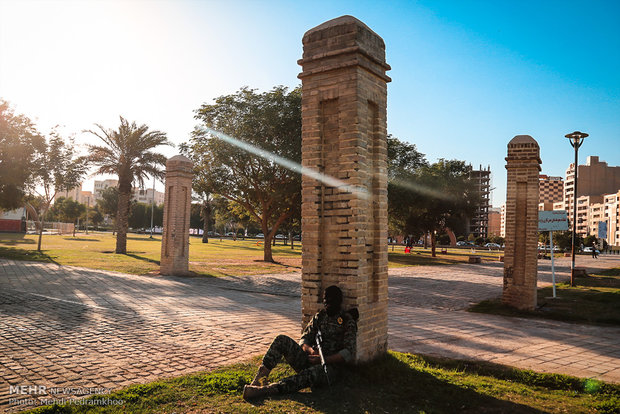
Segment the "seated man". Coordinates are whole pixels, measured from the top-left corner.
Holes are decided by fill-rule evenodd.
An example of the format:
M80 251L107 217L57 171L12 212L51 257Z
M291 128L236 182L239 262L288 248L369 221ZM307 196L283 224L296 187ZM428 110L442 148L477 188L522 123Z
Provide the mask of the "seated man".
M353 361L356 349L357 320L357 310L346 312L342 311L341 307L343 295L341 290L336 286L330 286L324 291L324 309L317 313L306 327L298 344L288 336L280 335L272 342L252 383L244 387L243 398L248 399L279 393L291 393L310 386L319 386L327 383L328 379L322 366L316 340L320 328L322 339L321 346L331 381L338 375L337 365ZM283 357L298 374L272 384L262 385L271 371Z

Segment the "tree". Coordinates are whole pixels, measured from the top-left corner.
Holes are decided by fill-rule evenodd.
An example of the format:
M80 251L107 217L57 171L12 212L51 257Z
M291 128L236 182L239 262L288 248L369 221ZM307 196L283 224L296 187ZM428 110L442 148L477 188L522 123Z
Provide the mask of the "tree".
M6 101L0 100L0 210L4 209L9 210L17 208L23 205L29 182L33 179L32 173L36 169L34 164L38 153L44 150L45 140L37 130L31 120L23 115L15 114Z
M100 210L98 205L94 205L96 206L89 208L87 212L89 221L95 228L97 230L99 229L99 225L104 221L104 216Z
M260 157L246 149L236 146L201 128L196 128L189 142L184 145L182 150L202 173L199 179L203 180L211 193L220 195L244 208L260 225L265 236L264 247L264 261L273 262L271 242L281 224L294 214L295 208L301 201L301 178L299 174L281 166L268 157ZM296 163L301 163L301 93L299 87L289 92L286 87L278 86L267 92L258 93L254 90L243 88L233 95L221 96L211 105L203 104L195 116L207 127L225 134L261 150L265 153L275 154Z
M572 231L565 231L563 232L553 232L554 245L556 245L563 251L570 251L572 244ZM576 247L582 246L580 245L583 244L583 240L582 235L576 234L575 241Z
M118 207L118 187L107 187L101 191L101 196L96 202L99 209L102 213L106 215L114 221L113 234L115 233L116 229L116 215Z
M147 176L153 176L162 180L165 172L159 167L165 166L166 156L152 151L156 147L163 145L173 145L167 140L166 133L155 130L150 132L147 125L138 125L134 122L130 123L121 116L118 130L107 129L97 123L98 131L86 131L101 139L105 146L89 145L90 154L87 160L97 167L96 174L116 174L118 178L118 201L116 217L117 229L117 236L115 252L119 254L126 254L126 249L129 211L133 184L136 182L142 187Z
M598 239L596 236L592 235L588 235L584 238L583 243L583 245L587 247L595 247L598 240Z
M75 238L75 230L77 225L77 221L86 211L86 206L83 204L76 201L71 198L61 197L55 201L53 209L55 214L58 219L64 222L69 222L74 223L73 235Z
M469 179L469 175L471 168L462 161L441 159L432 165L421 165L413 172L405 171L391 181L394 185L390 188L398 187L398 191L397 205L389 206L393 221L397 220L405 234L412 234L416 238L420 235L426 233L430 234L432 254L435 258L436 238L437 234L441 234L447 228L454 228L466 218L474 213L477 200L477 195L474 185Z
M34 220L38 225L39 234L37 251L41 250L44 219L58 191L65 191L77 187L82 179L86 172L85 159L75 156L73 140L66 141L53 129L48 140L43 142L32 166L32 177L29 183L26 205Z
M387 138L388 166L388 225L391 233L410 236L415 239L419 239L425 231L414 221L410 220L412 204L415 200L415 193L418 189L414 187L415 176L419 169L428 164L423 154L418 151L415 145L404 142L389 134Z

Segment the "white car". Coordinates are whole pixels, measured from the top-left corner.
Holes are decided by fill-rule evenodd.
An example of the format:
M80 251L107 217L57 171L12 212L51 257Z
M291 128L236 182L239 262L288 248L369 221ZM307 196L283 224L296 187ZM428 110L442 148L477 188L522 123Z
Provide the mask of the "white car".
M594 248L590 246L586 247L584 247L583 252L586 253L592 253L594 249ZM596 253L599 254L600 254L600 251L597 249L595 249Z
M264 238L264 234L262 233L257 234L255 237L258 238L262 239Z

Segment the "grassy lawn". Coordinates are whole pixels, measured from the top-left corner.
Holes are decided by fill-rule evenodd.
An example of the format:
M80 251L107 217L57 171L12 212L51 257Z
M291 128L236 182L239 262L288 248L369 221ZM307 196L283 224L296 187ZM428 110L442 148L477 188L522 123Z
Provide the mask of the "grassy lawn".
M499 299L484 301L473 306L469 310L474 312L498 314L510 316L548 318L564 321L597 324L610 324L620 326L620 268L613 268L585 277L576 278L576 287L570 287L570 283L561 283L556 286L557 299L552 299L552 287L546 287L538 290L538 309L530 312L516 310L501 303Z
M158 272L161 249L161 236L155 236L151 240L148 235L129 234L127 246L127 255L118 255L114 253L116 238L109 233L94 233L87 234L79 233L74 237L67 235L43 235L42 252L36 252L37 236L20 234L0 233L0 257L21 260L30 260L116 271L134 274L154 274ZM236 276L296 271L301 269L301 244L297 241L293 250L290 245L284 246L280 240L273 250L273 256L277 264L263 262L263 241L254 239L234 241L230 239L211 238L207 244L203 244L200 238L190 237L190 270L198 274L218 277L232 275ZM446 265L467 262L468 256L474 254L482 257L483 261L497 261L500 253L496 251L478 250L473 254L469 249L450 249L444 254L437 248L437 258L431 257L430 249L417 248L411 253L404 253L404 246L389 246L389 267L425 265Z
M152 239L147 235L128 234L127 255L114 254L116 238L109 233L92 233L88 235L79 232L74 238L69 235L43 235L42 253L36 252L37 235L9 234L0 234L0 257L22 260L33 260L98 269L110 270L136 274L158 273L161 250L161 236L156 236ZM250 240L210 239L209 243L203 244L200 238L190 237L190 271L204 275L219 276L270 273L293 271L301 268L301 246L297 242L295 249L279 244L273 248L273 255L278 264L266 263L262 262L263 252L262 241Z
M490 364L437 359L401 353L391 352L384 357L370 364L349 369L345 376L330 389L305 390L291 395L272 397L250 403L244 401L241 396L243 385L250 382L258 365L258 359L208 373L202 373L130 387L103 397L113 400L123 400L124 404L115 406L91 407L84 405L47 406L34 409L31 413L82 413L86 412L117 413L212 413L408 413L412 412L437 413L538 413L542 412L575 413L617 413L620 408L620 386L555 374L542 374ZM292 373L281 364L271 373L270 380L276 380Z
M431 251L430 247L426 249L419 247L415 247L411 253L404 253L404 246L394 246L394 250L389 245L388 252L389 267L397 267L421 265L446 265L462 263L467 263L470 256L480 256L483 262L495 262L499 261L499 257L503 255L503 251L490 251L486 249L476 249L474 250L468 249L448 248L445 254L440 247L436 249L436 258L431 257Z

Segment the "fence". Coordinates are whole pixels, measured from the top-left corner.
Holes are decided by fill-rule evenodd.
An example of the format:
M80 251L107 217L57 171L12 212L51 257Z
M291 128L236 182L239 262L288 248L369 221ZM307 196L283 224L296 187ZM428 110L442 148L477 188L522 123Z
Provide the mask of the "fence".
M74 230L74 223L52 222L43 222L43 228L44 232L56 234L72 234ZM38 223L31 220L27 222L27 232L38 232Z

